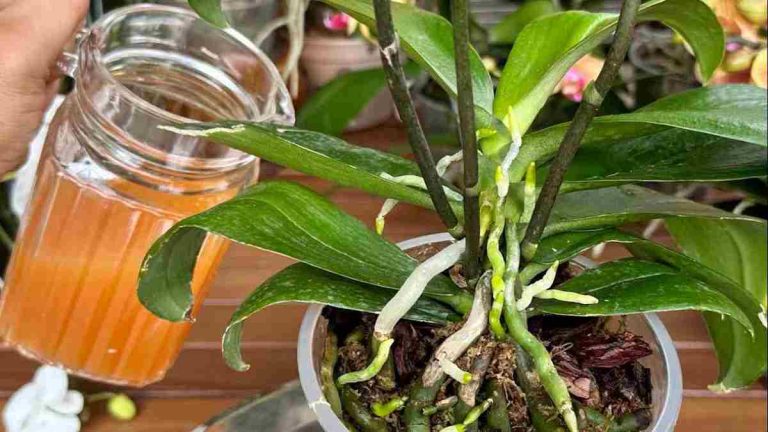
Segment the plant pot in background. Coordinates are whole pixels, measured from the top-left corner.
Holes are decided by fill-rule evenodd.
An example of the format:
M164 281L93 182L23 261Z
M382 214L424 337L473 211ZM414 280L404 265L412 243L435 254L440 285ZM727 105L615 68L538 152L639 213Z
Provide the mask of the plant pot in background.
M304 46L301 56L301 63L306 73L306 78L311 89L315 90L338 76L348 72L376 68L380 67L380 58L377 47L361 37L347 37L331 36L314 33L305 37ZM366 129L381 124L393 116L393 102L388 90L384 88L349 124L345 130L352 131Z
M650 368L651 374L653 404L651 408L654 418L652 425L646 431L651 432L674 432L682 401L682 373L676 350L666 328L656 314L626 316L626 329L640 336L653 348L653 354L639 361L646 367ZM328 321L322 316L323 305L312 305L306 313L300 329L297 358L300 382L310 407L315 413L320 424L326 432L344 432L348 431L325 400L321 387L319 375ZM406 250L428 244L450 241L452 237L447 234L433 234L405 241L397 244L401 249ZM592 267L594 263L584 258L578 257L573 261L584 267Z

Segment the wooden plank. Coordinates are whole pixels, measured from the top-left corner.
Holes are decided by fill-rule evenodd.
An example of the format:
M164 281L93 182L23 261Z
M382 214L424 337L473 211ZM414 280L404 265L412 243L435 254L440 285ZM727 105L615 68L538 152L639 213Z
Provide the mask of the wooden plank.
M758 432L767 430L766 421L766 401L762 399L710 398L686 398L683 403L679 419L675 431L684 432Z

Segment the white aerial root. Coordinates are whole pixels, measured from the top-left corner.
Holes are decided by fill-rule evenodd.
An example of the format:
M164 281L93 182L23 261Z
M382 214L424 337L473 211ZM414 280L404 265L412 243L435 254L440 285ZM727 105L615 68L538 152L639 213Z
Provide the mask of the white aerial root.
M444 358L454 363L486 330L488 323L488 315L491 305L490 272L487 272L477 284L472 308L466 322L459 330L448 337L438 348L423 375L423 383L425 387L431 387L440 380L444 372L439 359Z
M383 204L375 220L376 232L381 235L385 225L385 217L392 211L399 201L392 199L387 199ZM380 176L389 180L395 181L402 184L426 190L426 185L422 178L418 176L401 176L397 177L381 172ZM440 159L436 166L436 170L439 176L443 177L450 164L463 160L463 153L460 151L454 154L446 156ZM450 196L455 196L455 192L449 189L444 187L446 194Z
M442 356L441 354L437 359L437 360L443 372L444 372L453 379L457 381L462 384L468 384L472 379L472 374L464 370L459 367L453 362L446 357L444 352Z
M508 173L511 165L517 156L522 145L522 141L519 129L512 113L511 107L505 121L506 125L510 132L512 139L510 146L501 163L497 170L495 177L495 181L499 197L501 201L507 196L509 188L509 178Z
M559 264L559 261L555 261L549 268L541 279L523 288L521 295L516 304L518 311L524 311L530 304L534 297L552 287L554 282Z
M396 324L413 306L420 297L427 285L433 278L452 267L461 257L465 249L466 241L460 240L444 249L417 266L391 300L384 306L375 323L374 330L374 336L380 341L389 338Z
M600 301L592 296L573 292L554 289L548 289L536 295L535 297L541 299L550 299L567 302L587 305L596 304Z
M463 160L463 151L460 150L456 153L442 157L436 164L436 170L439 176L443 177L449 166L453 163L458 162Z
M393 176L385 172L383 172L378 175L382 178L401 184L424 190L428 189L424 180L421 176L411 175ZM461 201L464 197L457 192L447 187L443 186L444 192L448 198L454 201Z
M398 203L398 201L394 199L386 199L381 208L375 220L375 226L376 232L380 235L382 234L384 229L385 223L385 218L394 208Z

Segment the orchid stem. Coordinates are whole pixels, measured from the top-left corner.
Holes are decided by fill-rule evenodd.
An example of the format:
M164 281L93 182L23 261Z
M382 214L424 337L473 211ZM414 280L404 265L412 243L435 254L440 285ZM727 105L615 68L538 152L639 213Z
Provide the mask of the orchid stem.
M389 89L393 97L399 115L406 127L409 141L424 180L436 211L447 228L455 235L461 231L458 220L450 205L436 169L436 164L417 116L408 88L405 75L400 61L399 50L399 41L395 32L390 5L390 0L374 0L374 7L381 58Z
M603 67L595 82L590 84L584 92L584 100L580 105L560 145L538 199L530 222L527 228L522 245L523 256L526 260L530 260L534 255L556 199L566 171L579 147L588 127L601 105L608 91L614 83L627 52L630 44L632 31L635 23L640 0L624 0L613 42Z
M478 175L478 156L475 127L473 91L469 62L469 53L471 48L469 33L469 10L467 0L453 0L451 15L453 24L455 60L457 82L460 142L462 146L464 174L464 215L465 233L467 240L467 252L465 258L465 275L468 281L475 280L479 274L480 266L480 217Z

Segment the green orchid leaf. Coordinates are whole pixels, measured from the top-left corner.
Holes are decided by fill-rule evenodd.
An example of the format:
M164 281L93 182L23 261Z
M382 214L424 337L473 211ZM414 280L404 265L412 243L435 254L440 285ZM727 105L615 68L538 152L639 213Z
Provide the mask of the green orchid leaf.
M586 271L556 287L556 289L595 296L600 302L590 305L583 305L552 300L534 300L533 307L536 311L550 314L580 316L604 316L682 310L694 310L714 312L732 317L746 328L751 328L750 322L742 310L723 294L703 282L682 273L671 267L658 263L634 259L625 259L608 263Z
M721 372L719 382L712 388L718 391L727 391L747 386L766 371L766 356L768 352L767 335L759 316L765 305L765 291L766 223L685 219L669 220L668 225L676 238L685 238L690 244L690 250L703 251L695 260L651 241L613 229L608 229L585 232L569 232L547 237L541 242L532 267L545 268L556 260L565 261L598 244L605 242L623 243L635 256L643 259L659 261L674 268L687 276L698 279L727 297L744 312L754 330L753 335L732 319L721 318L720 314L704 313L719 360ZM724 275L728 273L739 274L739 279L749 280L750 287L746 290L738 283ZM722 265L729 271L720 273ZM753 249L748 254L743 251ZM723 250L722 245L730 249Z
M768 146L766 117L768 113L768 97L764 89L753 85L741 84L704 87L668 96L637 110L630 114L610 116L604 116L599 119L599 123L647 123L667 126L705 133L731 139L760 145L764 147Z
M759 326L760 320L754 315L764 313L768 304L766 300L766 286L768 279L766 264L768 260L768 238L765 224L761 225L734 221L692 220L670 220L667 224L669 230L686 255L711 268L726 277L746 293L750 294L759 301L760 306L752 311L751 317ZM705 313L704 317L715 346L720 366L719 382L709 388L719 392L726 392L746 387L766 373L768 349L766 343L766 331L763 323L759 328L754 338L730 318L723 319L719 314Z
M517 38L501 77L494 103L494 116L504 118L511 111L522 131L527 129L558 83L574 63L594 49L614 31L619 16L612 14L601 14L578 11L569 11L540 18L526 26ZM710 77L722 59L725 43L722 29L711 9L701 0L654 0L641 5L638 21L660 21L680 34L692 48L699 62L701 74L706 80Z
M520 33L527 24L538 18L549 15L559 11L559 7L552 0L529 0L522 4L517 9L506 16L489 31L489 42L495 44L513 44Z
M230 26L227 18L223 12L221 4L221 0L188 0L190 7L197 12L199 16L212 25L222 28L226 28Z
M296 124L298 128L324 133L329 135L340 136L343 131L349 124L371 101L386 88L386 78L382 68L370 69L350 72L339 76L321 87L302 105L301 110L297 113ZM403 67L407 76L414 76L421 70L414 62L409 62Z
M192 301L190 283L197 256L207 233L219 235L237 242L284 255L318 268L361 282L392 289L398 289L418 264L415 260L316 193L302 186L287 182L266 182L251 187L240 195L208 210L180 221L154 243L145 257L140 274L138 293L141 303L157 316L170 321L177 321L188 318ZM438 299L465 313L471 301L471 295L459 289L447 277L441 276L432 280L424 293L429 297Z
M394 295L394 291L350 280L304 264L299 263L291 266L273 276L250 294L241 304L233 315L222 339L223 354L228 365L234 369L242 371L247 369L248 365L243 362L240 351L240 344L243 322L252 315L270 305L287 302L299 302L329 305L339 308L374 313L379 313L384 306ZM460 320L460 316L444 305L428 298L421 298L406 315L405 319L442 325Z
M635 185L627 185L618 187L580 191L558 196L552 215L545 230L545 236L567 231L582 230L621 225L628 223L660 218L700 218L720 220L744 220L759 224L761 220L747 216L737 215L681 198L667 195Z
M353 187L377 195L426 207L432 209L432 203L428 193L381 177L380 173L385 172L393 176L410 175L420 175L418 166L413 162L395 155L367 148L351 145L340 139L320 133L287 127L264 124L235 122L209 123L180 124L173 128L176 133L203 136L214 141L309 175L329 180L343 186ZM462 204L456 203L455 207L460 208Z
M665 182L699 182L739 180L765 176L768 171L768 154L765 148L752 144L681 129L665 128L661 130L637 137L614 140L608 143L596 143L581 148L566 173L563 192L604 187L619 184L650 181ZM632 125L628 127L615 127L611 134L628 129L640 130Z
M433 79L443 87L449 95L455 98L457 94L452 26L449 22L440 16L411 5L392 2L392 12L394 24L403 48L407 55L431 75ZM474 101L479 110L491 114L494 94L492 82L479 56L473 49L470 54L470 72L472 76ZM348 14L374 31L376 30L373 6L371 0L321 0L325 3Z
M702 88L669 96L633 113L599 117L590 126L578 152L566 175L565 191L638 181L723 181L765 176L768 169L768 155L765 150L767 132L765 119L768 114L768 105L765 91L754 86L742 85L725 85ZM510 168L510 177L518 178L530 162L536 161L540 166L556 153L569 124L561 124L527 135L518 158Z

